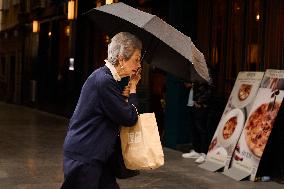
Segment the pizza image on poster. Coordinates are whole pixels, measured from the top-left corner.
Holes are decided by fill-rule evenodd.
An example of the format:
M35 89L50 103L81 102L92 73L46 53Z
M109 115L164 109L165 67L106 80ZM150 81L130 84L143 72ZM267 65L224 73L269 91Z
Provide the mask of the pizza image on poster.
M264 148L268 140L270 133L271 133L274 122L280 107L280 103L276 101L274 102L264 103L259 106L251 115L247 123L244 131L245 135L245 139L248 146L251 152L256 156L260 158L263 154Z
M241 84L238 92L238 97L240 101L245 101L243 100L247 99L250 94L252 87L252 85L250 84Z
M250 180L254 180L255 178L259 163L270 135L273 128L274 123L278 113L284 96L284 70L267 70L262 81L261 86L257 94L241 135L234 152L232 161L231 168L237 169L246 172L250 176Z
M264 72L240 72L236 80L230 96L214 135L209 146L207 155L205 163L200 165L199 167L206 169L210 171L216 171L222 169L227 169L228 167L237 142L238 141L243 129L245 121L248 115L247 114L250 110L255 97L257 93L263 77Z

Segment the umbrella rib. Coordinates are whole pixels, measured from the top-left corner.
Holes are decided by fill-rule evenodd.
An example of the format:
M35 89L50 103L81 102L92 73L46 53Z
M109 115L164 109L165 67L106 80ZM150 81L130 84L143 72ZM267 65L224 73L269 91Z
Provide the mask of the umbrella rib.
M152 52L152 54L157 47L159 43L160 42L158 42L155 40L154 40L155 38L151 33L151 37L150 41L154 41L153 42L150 43L147 47L143 54L142 58L141 59L141 63L146 56L148 52L149 53ZM150 57L149 63L152 61Z
M140 61L143 62L144 59L147 53L147 51L146 49L143 53L143 54Z

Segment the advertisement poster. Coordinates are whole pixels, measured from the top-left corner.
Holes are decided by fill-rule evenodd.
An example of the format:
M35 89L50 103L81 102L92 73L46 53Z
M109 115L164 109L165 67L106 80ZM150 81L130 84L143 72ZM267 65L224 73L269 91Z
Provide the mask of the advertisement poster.
M264 75L262 82L250 111L243 130L234 152L233 155L232 164L230 169L236 169L240 172L241 171L246 172L248 177L250 174L250 180L254 180L256 175L260 160L273 127L274 122L280 108L284 95L284 70L267 70ZM229 175L235 173L232 171L228 176L234 177L234 175Z
M222 116L209 147L205 163L199 166L210 171L216 171L222 168L228 169L234 149L243 129L244 124L252 105L260 85L264 72L240 72L237 78L234 86Z

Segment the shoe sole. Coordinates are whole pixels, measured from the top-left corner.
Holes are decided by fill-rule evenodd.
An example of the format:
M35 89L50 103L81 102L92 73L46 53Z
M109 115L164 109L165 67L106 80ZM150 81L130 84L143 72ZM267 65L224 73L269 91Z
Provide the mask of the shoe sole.
M195 156L190 157L186 157L182 156L183 158L190 159L196 159L200 157L200 156L193 157Z

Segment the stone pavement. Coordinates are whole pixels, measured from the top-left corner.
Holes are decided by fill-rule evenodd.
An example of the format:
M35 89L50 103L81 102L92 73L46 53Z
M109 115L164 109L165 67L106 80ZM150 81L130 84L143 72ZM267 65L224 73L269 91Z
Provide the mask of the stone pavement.
M63 179L62 164L62 144L65 136L68 120L64 118L25 107L8 104L0 102L0 189L58 189ZM181 152L165 148L165 164L162 168L151 171L144 171L138 176L130 179L118 181L122 189L139 189L141 188L148 189L228 189L283 189L284 186L273 182L253 182L247 181L237 182L219 173L212 173L198 168L193 159L185 159L181 158Z

